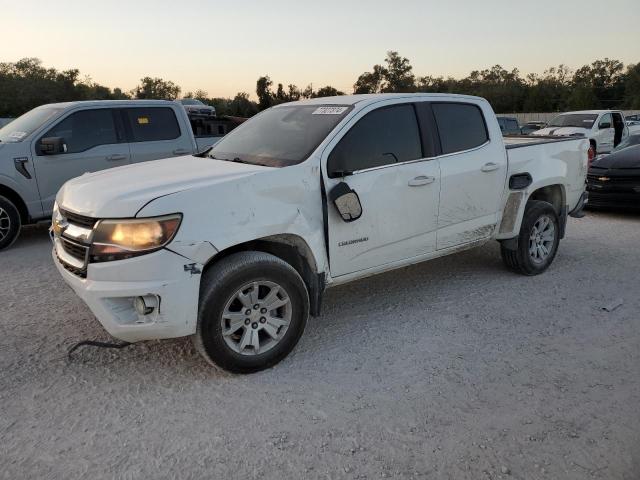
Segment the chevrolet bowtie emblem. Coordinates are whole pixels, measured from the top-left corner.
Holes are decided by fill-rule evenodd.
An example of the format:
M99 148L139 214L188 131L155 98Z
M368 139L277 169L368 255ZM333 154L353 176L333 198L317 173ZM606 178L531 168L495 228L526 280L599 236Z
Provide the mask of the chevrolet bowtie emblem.
M608 181L611 179L608 177L598 177L598 180L604 182Z

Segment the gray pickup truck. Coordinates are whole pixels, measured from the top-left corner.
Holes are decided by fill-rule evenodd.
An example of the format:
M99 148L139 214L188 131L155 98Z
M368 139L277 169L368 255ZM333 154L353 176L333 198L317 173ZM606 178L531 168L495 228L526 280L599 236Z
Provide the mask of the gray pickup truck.
M195 137L188 117L182 105L176 102L160 100L125 100L121 101L85 101L44 105L30 111L0 129L0 250L9 247L18 237L22 225L50 218L57 192L66 181L86 173L139 162L186 155L205 150L220 138L215 136Z

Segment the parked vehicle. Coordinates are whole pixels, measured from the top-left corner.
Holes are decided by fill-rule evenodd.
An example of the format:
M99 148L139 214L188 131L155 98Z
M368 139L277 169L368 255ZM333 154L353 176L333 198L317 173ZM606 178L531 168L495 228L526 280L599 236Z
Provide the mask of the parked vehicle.
M503 135L517 135L521 134L520 127L516 118L510 117L504 117L498 116L497 120Z
M640 114L632 114L634 115L630 115L626 116L627 123L628 122L640 122Z
M181 105L175 102L147 100L130 101L87 101L44 105L32 110L0 129L0 250L11 245L18 236L22 225L50 218L56 194L65 181L80 175L122 165L194 153L204 150L220 138L212 136L194 138L188 118Z
M215 117L216 113L215 107L207 105L203 102L197 99L189 98L185 98L178 101L183 105L188 115L192 116Z
M612 150L612 154L628 147L640 144L640 132L636 133L631 133L628 137Z
M246 121L204 154L123 167L70 180L59 192L53 219L53 260L63 278L87 304L110 334L127 342L191 335L204 358L232 372L253 372L276 364L294 348L304 329L309 314L319 315L324 288L475 247L493 239L499 240L506 267L529 276L544 272L553 261L569 215L578 215L586 199L585 186L589 147L586 138L504 138L488 101L472 96L436 94L383 94L321 98L277 105Z
M536 131L546 127L547 126L546 122L536 121L529 121L531 122L526 122L521 128L521 134L525 135L529 135Z
M593 161L589 169L587 184L587 189L589 193L589 208L610 207L640 210L640 134L628 137L634 139L634 143L607 155L600 156Z
M594 153L608 153L629 135L629 129L625 122L624 116L621 111L607 110L594 110L562 113L549 122L547 127L532 133L533 135L552 136L583 136L588 138L593 149Z

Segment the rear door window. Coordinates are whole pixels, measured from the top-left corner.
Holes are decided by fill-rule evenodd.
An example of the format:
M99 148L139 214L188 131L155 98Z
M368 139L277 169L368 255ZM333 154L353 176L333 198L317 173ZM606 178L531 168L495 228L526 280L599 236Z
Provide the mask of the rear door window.
M402 104L381 108L368 113L355 124L339 142L329 156L328 165L330 172L352 172L385 165L409 161L422 158L422 150L419 130L415 111L412 104Z
M146 108L128 108L123 110L130 132L131 142L144 142L168 140L172 140L181 136L180 128L174 112L171 108L161 107L148 107Z
M48 131L42 138L53 137L61 137L66 145L66 153L77 153L86 151L97 146L111 144L119 143L112 109L94 109L90 110L84 110L73 113L64 119Z
M443 154L448 154L471 149L483 145L489 139L485 122L482 112L478 106L472 104L458 103L434 103L432 106L437 125Z

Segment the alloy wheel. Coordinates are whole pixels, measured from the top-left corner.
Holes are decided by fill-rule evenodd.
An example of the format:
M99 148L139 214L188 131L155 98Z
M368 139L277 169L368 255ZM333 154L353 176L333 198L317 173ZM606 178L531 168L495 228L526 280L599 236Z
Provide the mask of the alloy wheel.
M268 281L255 281L241 287L230 297L225 306L221 318L222 335L225 342L233 351L242 355L256 355L264 353L277 345L284 336L290 325L292 313L292 305L289 295L281 285Z
M551 218L547 215L541 215L535 223L531 231L529 239L529 253L531 258L534 263L539 264L544 263L551 254L552 252L555 240L555 225Z
M0 207L0 241L4 240L10 232L11 226L11 219L7 211Z

